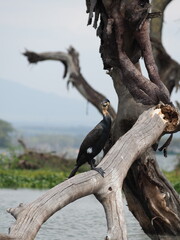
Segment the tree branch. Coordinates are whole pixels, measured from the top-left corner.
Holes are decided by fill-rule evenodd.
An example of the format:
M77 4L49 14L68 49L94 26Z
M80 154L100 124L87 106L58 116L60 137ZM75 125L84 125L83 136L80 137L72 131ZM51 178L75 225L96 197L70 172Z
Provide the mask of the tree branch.
M162 31L164 19L164 11L169 3L173 1L171 0L162 0L164 1L158 0L152 0L151 2L151 6L152 12L156 11L160 11L161 12L161 16L153 19L151 22L150 32L151 36L152 37L157 39L160 43L162 40Z
M131 61L126 54L123 49L123 43L124 45L123 37L125 30L125 25L123 17L119 14L118 9L119 8L115 5L113 9L113 15L115 26L116 40L118 51L119 62L119 66L122 72L123 77L122 80L125 85L136 101L140 102L146 105L152 105L156 104L161 100L165 103L170 103L168 93L159 88L159 87L155 81L151 82L144 78L137 68L135 66ZM143 33L143 28L139 31ZM147 50L146 48L145 51Z
M151 45L149 33L149 22L148 20L144 22L144 23L141 30L135 32L135 35L138 42L142 51L142 56L144 57L144 61L146 66L146 68L149 74L150 81L151 81L156 84L159 88L159 94L164 94L165 102L166 103L168 103L170 96L168 91L164 84L162 82L160 78L156 64L154 58Z
M150 28L150 33L153 49L153 53L159 72L160 77L168 89L170 93L173 91L174 87L176 87L176 91L178 90L180 86L179 81L180 83L180 64L171 58L164 48L162 42L162 29L164 21L164 11L167 6L172 0L162 0L164 1L158 0L152 0L152 11L161 11L161 17L157 18L155 18L151 21Z
M118 240L126 240L127 238L122 206L123 205L122 198L122 184L132 163L149 147L154 143L155 143L164 130L168 128L170 120L166 118L162 113L162 109L158 107L150 109L142 114L130 131L120 138L106 155L99 165L105 172L105 176L103 179L97 172L92 170L82 174L79 174L72 178L67 180L60 184L49 190L35 201L26 205L21 205L14 209L9 209L8 212L12 214L17 220L10 229L10 234L6 239L13 237L17 240L33 240L42 224L53 214L71 202L75 201L77 199L90 194L95 194L99 201L103 204L106 214L108 229L108 234L106 239L111 240L115 239ZM179 116L177 116L177 122L179 122ZM117 219L113 217L117 215Z
M27 58L30 63L38 63L39 61L52 60L59 61L63 63L65 67L65 71L63 77L65 78L69 74L69 78L67 82L67 86L71 83L87 101L91 102L99 111L102 115L101 107L101 103L106 97L100 93L98 92L90 86L81 73L80 67L79 64L79 55L74 48L70 47L67 53L61 52L49 52L37 53L26 50L24 54ZM113 119L117 116L116 115L115 111L112 106L110 106L109 111L110 114Z

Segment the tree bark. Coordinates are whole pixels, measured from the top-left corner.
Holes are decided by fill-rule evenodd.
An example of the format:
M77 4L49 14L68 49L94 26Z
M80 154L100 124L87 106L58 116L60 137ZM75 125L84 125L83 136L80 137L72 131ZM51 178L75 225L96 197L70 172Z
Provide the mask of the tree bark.
M16 222L11 226L9 235L6 239L11 239L12 237L17 240L30 240L34 239L42 224L53 214L71 202L72 202L79 198L86 196L90 194L94 194L104 207L107 219L108 231L106 239L111 240L123 240L127 239L126 229L123 211L122 189L123 181L132 163L150 146L155 143L164 130L166 131L168 126L169 126L170 120L164 117L162 109L159 105L157 108L152 108L142 114L130 131L119 139L106 155L99 165L105 172L105 177L103 177L95 171L92 170L76 176L70 179L66 180L62 183L49 190L43 195L33 202L26 205L21 204L16 208L7 210L16 218ZM165 199L163 194L157 190L156 195L160 198L161 210L171 212L164 203ZM177 118L177 125L179 122L179 118ZM173 216L176 217L175 213Z

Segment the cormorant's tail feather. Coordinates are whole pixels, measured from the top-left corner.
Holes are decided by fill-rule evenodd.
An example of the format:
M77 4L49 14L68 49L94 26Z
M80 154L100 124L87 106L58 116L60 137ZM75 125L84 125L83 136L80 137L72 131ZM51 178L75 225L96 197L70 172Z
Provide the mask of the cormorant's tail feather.
M71 172L68 178L69 178L73 177L76 173L79 167L80 166L75 166L75 167Z

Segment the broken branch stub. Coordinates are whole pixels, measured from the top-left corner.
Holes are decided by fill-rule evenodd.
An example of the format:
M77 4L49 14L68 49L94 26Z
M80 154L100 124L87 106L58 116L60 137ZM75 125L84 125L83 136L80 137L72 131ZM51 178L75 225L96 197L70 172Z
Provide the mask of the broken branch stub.
M177 109L176 110L173 106L165 104L159 104L158 106L161 110L162 114L164 115L164 119L168 121L168 123L165 129L165 132L170 133L172 133L176 131L178 126L179 126L180 122L180 114Z

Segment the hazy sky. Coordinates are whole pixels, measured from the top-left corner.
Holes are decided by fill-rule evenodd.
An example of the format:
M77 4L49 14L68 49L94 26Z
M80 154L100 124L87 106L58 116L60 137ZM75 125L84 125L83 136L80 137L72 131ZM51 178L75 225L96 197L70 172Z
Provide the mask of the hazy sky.
M48 51L65 51L72 44L80 54L80 63L83 75L89 83L99 91L105 94L111 101L114 106L117 100L110 77L102 69L102 64L100 56L98 52L99 48L99 40L96 36L96 33L92 26L87 26L87 22L88 16L86 12L85 0L12 0L0 0L0 54L0 78L18 82L29 87L38 89L42 91L49 92L70 98L83 99L77 91L71 88L67 92L66 85L66 81L62 79L63 67L59 62L48 61L40 63L36 65L28 65L26 58L20 54L26 49L39 52ZM180 0L174 0L167 9L165 17L163 41L166 48L173 58L180 62L180 49L179 45L180 37L180 16L179 12L180 6Z

